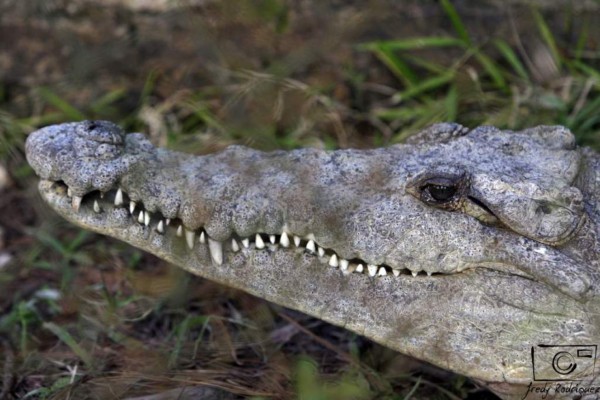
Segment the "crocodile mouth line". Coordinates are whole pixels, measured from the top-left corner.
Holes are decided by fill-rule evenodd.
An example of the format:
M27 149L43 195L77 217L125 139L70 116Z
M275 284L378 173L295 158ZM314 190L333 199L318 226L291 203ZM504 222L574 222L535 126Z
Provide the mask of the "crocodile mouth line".
M54 189L54 192L68 198L74 213L89 212L100 214L119 208L127 209L131 218L131 222L152 230L161 235L171 235L185 241L189 250L193 251L197 245L208 246L212 261L218 265L222 265L224 261L225 248L234 253L247 250L262 251L275 251L281 248L289 250L303 251L316 257L326 267L337 269L345 276L353 274L366 275L372 278L390 276L395 277L408 276L425 278L448 274L439 272L419 271L413 271L407 268L397 268L384 264L374 265L357 258L351 259L345 259L340 256L332 249L322 247L317 242L313 234L309 234L302 237L283 230L278 234L259 232L249 237L241 237L235 233L226 241L219 241L211 238L203 228L193 230L187 229L179 218L168 219L159 212L149 212L144 207L143 202L131 200L125 191L120 188L103 192L96 190L89 192L83 196L75 196L69 187L62 181L41 180L47 185Z

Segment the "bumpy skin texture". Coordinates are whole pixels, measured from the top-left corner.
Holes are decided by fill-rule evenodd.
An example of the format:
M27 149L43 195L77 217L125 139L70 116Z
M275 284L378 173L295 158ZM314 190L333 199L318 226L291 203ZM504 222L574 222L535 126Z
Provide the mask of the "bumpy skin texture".
M41 179L40 192L49 205L67 219L83 227L124 240L192 272L342 326L402 352L482 381L504 398L522 398L532 380L531 347L540 344L579 345L600 343L598 204L600 193L600 160L592 150L577 148L572 134L563 127L542 126L518 132L501 131L490 126L469 130L455 124L438 124L412 137L409 144L371 150L341 150L330 152L312 149L266 153L235 145L220 153L199 157L156 148L140 134L126 134L110 122L88 121L47 127L31 134L27 142L27 158ZM149 214L131 215L126 204L112 205L117 187ZM582 363L574 374L585 383L599 382L597 373ZM326 265L334 253L337 260L351 260L340 270ZM303 239L299 247L285 244L283 233ZM358 273L357 264L376 266L377 274ZM537 374L553 374L551 362L536 366ZM258 237L247 247L238 244L242 238L252 238L261 233L267 245ZM72 205L78 197L84 197L77 212ZM181 223L186 238L178 237L177 228ZM173 220L171 226L161 225L166 218ZM97 191L108 192L102 200Z

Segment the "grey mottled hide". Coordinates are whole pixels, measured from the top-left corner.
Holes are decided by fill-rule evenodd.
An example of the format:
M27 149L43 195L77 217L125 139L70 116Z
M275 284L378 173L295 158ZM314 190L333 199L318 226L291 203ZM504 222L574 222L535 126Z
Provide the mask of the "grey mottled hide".
M195 273L340 325L402 352L482 381L504 398L522 398L532 380L531 347L540 344L580 345L600 343L599 301L598 202L600 178L598 156L590 150L576 147L573 135L564 127L542 126L514 133L484 126L470 131L456 124L438 124L414 136L409 144L371 150L326 151L311 149L265 153L236 145L209 156L195 156L156 148L141 134L124 134L117 126L101 120L51 126L32 133L27 142L27 158L41 179L40 192L49 205L65 218L86 228L123 240ZM589 385L598 377L589 365L580 363L575 375ZM538 372L555 373L549 361Z

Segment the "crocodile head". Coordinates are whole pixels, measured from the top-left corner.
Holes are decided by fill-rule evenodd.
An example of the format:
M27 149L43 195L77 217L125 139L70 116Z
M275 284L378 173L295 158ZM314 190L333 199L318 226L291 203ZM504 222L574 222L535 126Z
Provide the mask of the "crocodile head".
M90 121L45 127L29 135L26 147L28 160L41 179L39 189L44 200L64 218L84 228L123 240L197 274L355 331L389 347L483 382L503 398L522 398L532 380L532 351L538 377L575 377L589 383L598 379L589 358L578 360L576 369L565 374L570 360L553 358L553 350L538 345L591 345L600 343L599 254L598 228L599 158L592 150L576 148L573 135L565 128L542 126L514 133L484 126L470 131L456 124L438 124L414 136L408 144L379 149L326 151L310 149L266 153L235 145L213 155L194 156L154 147L141 133L126 134L110 122Z

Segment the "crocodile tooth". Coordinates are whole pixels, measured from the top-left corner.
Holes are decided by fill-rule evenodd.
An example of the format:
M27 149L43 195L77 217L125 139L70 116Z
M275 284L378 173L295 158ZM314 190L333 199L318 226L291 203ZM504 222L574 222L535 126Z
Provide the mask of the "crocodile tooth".
M94 200L93 208L94 212L99 213L101 212L100 207L97 201L98 200Z
M165 221L166 225L169 226L170 225L171 219L167 218Z
M335 254L333 254L330 258L328 265L329 265L333 267L338 267L339 264L337 255Z
M274 235L269 235L269 240L271 244L276 244L276 236Z
M104 192L100 192L100 198L103 199L105 194Z
M323 257L325 254L325 249L319 246L318 245L317 249L319 257Z
M548 252L547 251L545 247L540 247L538 248L534 248L533 251L540 254L544 255Z
M363 264L358 264L355 270L355 272L359 273L363 273L364 269Z
M284 232L283 232L280 239L280 243L282 246L287 248L290 244L289 238L287 234Z
M136 202L134 201L130 201L129 208L130 214L133 214L134 210L135 212Z
M432 276L432 272L428 271L426 272L428 277L431 277Z
M265 244L260 235L261 234L256 234L255 239L255 245L257 249L263 249L265 246Z
M316 253L315 242L311 239L307 242L306 249L312 253Z
M204 231L202 231L199 237L199 243L204 244L206 243L206 239Z
M145 212L144 217L144 224L147 226L149 226L150 220L151 216L150 218L150 214L149 212Z
M157 225L156 229L158 233L164 233L164 229L163 220L160 220L158 224Z
M418 271L411 271L412 276L415 277L418 275Z
M392 269L392 272L394 276L398 277L400 274L400 270L396 269Z
M209 237L208 240L209 249L211 256L212 260L218 265L222 265L223 260L223 256L222 243L218 241L214 240Z
M190 249L193 249L194 246L195 232L196 231L185 229L185 237L187 244Z
M78 212L82 201L82 197L74 195L72 198L71 203L72 209L76 211L74 212Z
M248 238L244 238L246 239L242 239L242 244L245 248L249 248L250 244L250 242Z
M293 236L293 240L296 247L299 247L300 245L301 240L300 237L296 236Z
M183 235L183 227L184 226L180 225L179 226L177 229L176 234L178 237L182 237Z
M144 218L145 220L144 213L145 215L144 211L140 211L138 218L138 222L141 224L145 223L144 222Z
M72 190L69 186L67 189L67 195L68 197L72 197L73 193L72 195Z
M341 271L345 271L347 270L349 265L349 261L345 259L340 259L339 263Z
M123 203L123 194L121 189L119 187L118 189L115 196L114 205L117 206L121 206Z
M233 237L232 239L231 246L233 251L236 252L237 252L241 249L240 248L237 242Z
M379 268L375 265L369 265L371 264L367 265L368 273L369 276L373 277L377 274L377 270Z
M348 275L352 274L355 270L356 269L356 265L355 264L351 264L346 268L348 269L342 270L343 275L347 276Z
M379 272L378 270L378 275L381 276L386 276L387 274L387 272L385 268L384 267L380 267Z

